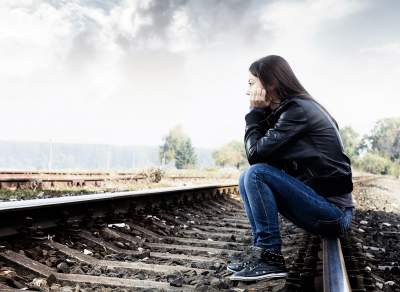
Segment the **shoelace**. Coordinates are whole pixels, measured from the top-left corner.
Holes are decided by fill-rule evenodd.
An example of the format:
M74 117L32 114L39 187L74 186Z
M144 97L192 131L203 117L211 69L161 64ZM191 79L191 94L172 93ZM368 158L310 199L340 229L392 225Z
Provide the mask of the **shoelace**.
M284 264L284 258L282 254L280 253L278 253L270 251L265 254L264 253L264 258L266 261L273 262L279 264L279 263Z
M235 259L235 261L240 262L242 263L243 267L246 267L253 261L254 257L254 250L253 250L250 248L245 254L245 256Z
M247 266L245 267L250 271L254 270L257 266L258 265L258 261L253 261L255 262L249 262Z

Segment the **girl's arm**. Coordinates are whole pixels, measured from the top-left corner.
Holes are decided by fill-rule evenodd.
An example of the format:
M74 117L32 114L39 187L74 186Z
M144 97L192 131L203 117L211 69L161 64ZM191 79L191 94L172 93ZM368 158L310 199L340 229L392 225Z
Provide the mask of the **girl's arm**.
M246 154L250 165L263 162L268 163L273 157L278 155L281 148L306 130L307 126L307 121L305 113L302 107L296 103L290 103L287 108L280 116L277 122L265 132L261 123L265 117L262 113L253 110L248 113L245 118L246 122L245 136L244 139Z

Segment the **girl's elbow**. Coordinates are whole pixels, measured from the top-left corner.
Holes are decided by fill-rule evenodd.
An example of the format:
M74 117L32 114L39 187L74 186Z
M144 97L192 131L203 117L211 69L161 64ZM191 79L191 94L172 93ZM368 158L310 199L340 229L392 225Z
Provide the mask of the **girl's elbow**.
M256 151L249 151L247 154L247 158L249 165L251 165L262 162L261 159L261 158Z

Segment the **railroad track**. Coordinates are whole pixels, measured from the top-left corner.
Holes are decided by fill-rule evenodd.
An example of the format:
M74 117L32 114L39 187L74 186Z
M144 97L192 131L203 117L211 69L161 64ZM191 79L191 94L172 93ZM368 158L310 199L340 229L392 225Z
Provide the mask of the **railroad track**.
M354 291L367 291L371 288L370 281L359 268L364 258L351 239L351 232L346 238L342 238L343 258L348 268L348 274L341 260L341 247L337 240L322 241L320 237L308 234L281 217L281 232L284 243L283 251L289 270L288 278L264 282L252 283L231 282L226 267L231 258L246 250L250 243L250 229L238 197L238 185L210 185L204 186L92 195L0 203L0 291L13 291L23 288L33 291L244 291L322 291L325 284L325 291L348 291L347 282Z
M150 178L151 174L147 173L113 172L86 172L38 171L0 171L0 189L35 189L48 190L60 188L81 188L90 187L94 188L103 187L107 182L122 183L133 183L142 182L148 180L157 182L162 178ZM171 175L166 175L163 179L174 181L196 181L210 179L205 176Z

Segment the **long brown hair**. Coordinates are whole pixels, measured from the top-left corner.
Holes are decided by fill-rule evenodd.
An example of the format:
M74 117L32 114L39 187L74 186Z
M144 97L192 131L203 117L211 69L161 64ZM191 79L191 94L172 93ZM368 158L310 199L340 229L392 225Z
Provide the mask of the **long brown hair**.
M280 56L276 55L269 55L258 60L252 63L248 70L254 75L259 78L268 95L272 94L270 93L268 87L273 86L275 93L282 99L293 95L302 96L306 98L312 98L310 94L306 91L297 78L286 60Z
M252 63L248 70L254 75L259 78L268 95L272 95L269 91L268 87L272 85L275 92L279 97L282 100L290 96L299 96L313 101L319 105L331 118L337 126L338 126L336 121L325 107L312 97L305 89L299 81L288 63L283 57L276 55L269 55L258 60Z

